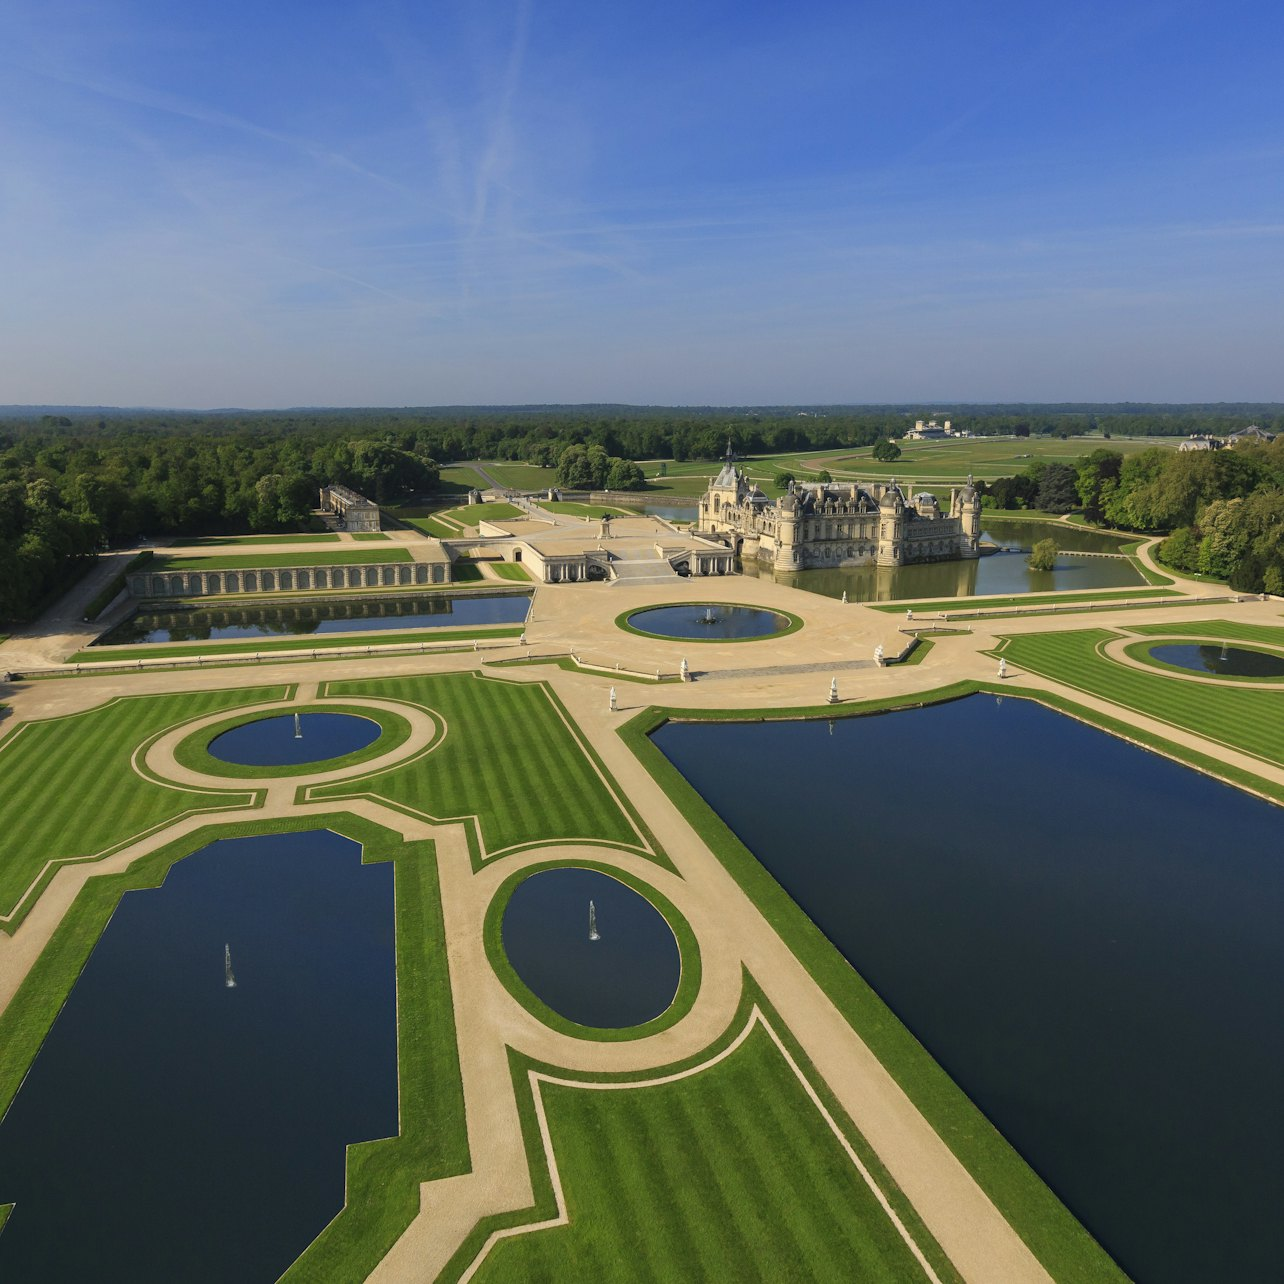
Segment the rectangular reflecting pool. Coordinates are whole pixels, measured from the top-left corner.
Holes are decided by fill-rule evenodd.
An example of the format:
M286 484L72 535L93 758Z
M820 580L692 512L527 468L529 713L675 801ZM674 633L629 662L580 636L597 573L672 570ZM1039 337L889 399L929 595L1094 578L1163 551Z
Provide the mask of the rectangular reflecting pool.
M344 1203L345 1145L398 1131L392 864L362 864L359 845L325 831L222 840L176 863L160 888L125 893L0 1125L0 1202L16 1205L0 1236L0 1279L48 1284L111 1280L143 1284L275 1280L339 1211Z
M1284 1115L1278 1103L1284 1060L1284 810L1028 701L977 695L958 702L879 716L808 722L666 724L653 740L859 972L1131 1276L1156 1283L1278 1280L1284 1253ZM767 768L771 788L753 787Z
M529 593L482 593L452 596L443 594L365 600L206 607L192 610L140 611L97 640L96 645L183 642L356 632L418 630L451 626L478 626L523 623L530 607Z

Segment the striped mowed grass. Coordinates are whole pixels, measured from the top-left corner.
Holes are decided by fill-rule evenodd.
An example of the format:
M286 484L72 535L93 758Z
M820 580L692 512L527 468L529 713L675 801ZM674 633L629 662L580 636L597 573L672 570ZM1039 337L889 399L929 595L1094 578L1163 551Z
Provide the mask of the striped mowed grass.
M480 1281L637 1281L661 1284L680 1279L723 1280L744 1284L830 1279L900 1281L927 1278L902 1237L767 1032L759 1025L728 1058L674 1082L606 1090L550 1084L541 1087L556 1162L565 1194L569 1224L501 1239L492 1247L476 1277ZM945 1281L957 1278L917 1224L916 1239ZM900 1199L883 1177L880 1186L897 1203Z
M243 790L199 792L168 787L141 776L132 765L133 752L147 739L176 724L230 708L286 698L285 687L125 697L79 714L23 724L0 743L0 914L9 914L49 861L83 858L101 852L189 811L248 802L251 796Z
M1008 636L1001 655L1013 664L1272 763L1284 765L1284 692L1235 688L1223 683L1216 686L1159 673L1147 673L1109 660L1100 653L1100 646L1123 635L1110 630L1093 629L1060 633Z
M411 552L405 549L389 548L359 548L272 554L238 553L227 555L203 554L157 558L148 569L157 573L176 571L218 572L247 569L283 569L314 566L381 564L413 561Z
M313 798L335 799L370 793L440 821L477 815L487 854L520 844L578 839L592 839L637 845L638 833L543 685L517 684L465 674L339 681L326 687L328 696L374 696L402 700L432 709L444 717L448 730L440 746L426 756L368 778L313 790Z
M1221 640L1255 642L1270 646L1284 647L1284 626L1256 625L1220 620L1204 620L1180 624L1166 622L1155 624L1128 626L1128 632L1148 636L1212 637Z

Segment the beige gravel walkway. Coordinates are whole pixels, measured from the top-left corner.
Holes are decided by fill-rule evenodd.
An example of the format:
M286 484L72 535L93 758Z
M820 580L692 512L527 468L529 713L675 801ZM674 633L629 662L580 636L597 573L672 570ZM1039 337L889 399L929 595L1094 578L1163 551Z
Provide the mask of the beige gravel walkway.
M505 1050L510 1046L573 1072L656 1069L703 1049L723 1035L737 1010L742 966L749 969L788 1028L964 1277L976 1281L1034 1281L1048 1278L1024 1245L614 731L630 713L654 703L684 708L793 708L824 703L830 677L825 671L790 672L788 667L871 658L875 645L899 651L903 617L783 588L768 580L731 576L724 580L639 586L583 585L544 587L537 594L526 647L486 655L576 652L589 662L674 673L685 654L693 668L719 671L719 681L655 686L543 666L486 670L495 678L549 682L674 861L677 876L632 852L596 847L557 846L519 853L472 872L462 825L431 825L369 800L299 804L301 776L267 788L264 806L182 820L102 862L61 867L13 936L0 935L0 1010L7 1004L88 878L122 868L165 843L212 822L323 814L341 807L409 838L431 838L437 845L472 1165L470 1174L423 1186L420 1214L372 1278L382 1281L432 1280L481 1216L529 1206L533 1197ZM482 949L481 922L496 888L512 871L552 858L605 860L657 887L686 916L700 943L704 982L690 1014L652 1038L622 1044L579 1040L548 1030L517 1004L494 975ZM272 663L251 669L159 672L26 683L0 692L13 714L0 721L0 738L22 721L81 710L123 694L296 684L295 701L313 700L328 680L478 669L484 657L466 653ZM971 634L939 639L922 665L841 670L839 691L845 701L928 691L961 679L994 679L996 661L982 653L1004 634L1214 618L1275 625L1284 624L1284 604L1273 601L973 621ZM725 600L788 609L805 617L805 628L784 638L747 643L670 643L623 633L612 622L625 609L672 600ZM1284 784L1284 771L1147 718L1128 715L1134 726ZM212 779L178 767L171 754L187 727L159 739L147 755L147 769L196 789ZM434 719L398 703L369 700L412 718L412 737L389 761L421 750L437 732ZM1010 683L1034 690L1065 691L1058 683L1010 670ZM1117 717L1118 707L1079 692L1066 692L1079 704ZM616 687L619 712L607 708L610 686Z

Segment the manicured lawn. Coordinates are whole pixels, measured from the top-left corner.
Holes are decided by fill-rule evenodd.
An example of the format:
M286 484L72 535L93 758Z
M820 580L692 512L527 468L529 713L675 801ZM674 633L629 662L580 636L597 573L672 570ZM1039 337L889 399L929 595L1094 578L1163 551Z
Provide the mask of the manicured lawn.
M441 491L448 493L459 493L474 489L483 491L491 485L476 469L468 465L454 464L443 467L440 471Z
M1284 692L1240 689L1188 681L1158 673L1146 673L1104 658L1099 646L1122 635L1109 630L1092 629L1060 633L1006 637L1001 653L1011 666L1027 669L1216 742L1278 765L1284 765Z
M517 582L530 582L531 576L521 564L509 562L490 563L494 572L500 579Z
M767 1030L758 1024L726 1059L674 1083L607 1089L544 1083L540 1086L570 1224L502 1239L490 1250L475 1278L482 1281L535 1280L631 1281L718 1280L769 1283L786 1280L900 1281L925 1278L919 1264ZM915 1237L944 1280L958 1279L918 1225ZM551 1202L539 1210L545 1217L555 1212Z
M267 569L330 565L362 565L413 561L412 554L404 549L344 549L340 550L324 550L313 553L297 553L256 555L250 554L223 557L198 555L189 557L157 558L154 565L155 572L186 571L224 571L246 569Z
M461 525L474 528L482 521L519 519L525 515L522 510L511 504L504 501L494 501L462 506L448 510L438 516L457 522Z
M919 613L960 613L994 609L998 611L1015 607L1031 610L1043 607L1101 601L1105 602L1171 596L1171 594L1149 589L1137 589L1125 591L1088 592L1039 595L1027 594L966 599L954 598L934 601L869 604L873 609L892 614L904 614L907 609Z
M212 536L177 541L187 546L199 547L282 544L338 542L340 537L336 532L322 532L312 533L292 533L268 535Z
M960 485L969 472L980 481L1017 474L1036 461L1071 464L1101 447L1127 455L1154 447L1175 450L1176 438L1118 439L1106 440L1098 436L1071 438L977 438L921 442L896 441L903 454L892 463L880 463L872 458L872 447L845 452L831 451L813 461L815 467L826 467L832 472L854 473L867 480L943 481Z
M1221 620L1202 620L1182 623L1163 623L1127 626L1130 633L1152 636L1208 637L1219 640L1257 642L1269 646L1284 646L1284 626L1254 625Z
M234 641L214 641L196 644L173 644L161 643L82 650L69 657L67 663L90 665L127 661L206 656L216 659L223 656L265 654L276 652L305 652L343 648L347 649L419 643L437 643L447 640L467 641L496 638L519 637L522 631L520 627L504 627L485 629L444 626L440 629L392 631L385 633L365 633L312 635L301 634L291 638L266 638L252 642Z
M552 468L543 468L525 463L480 461L480 465L499 485L517 490L545 490L550 486L556 485L556 470Z
M437 539L459 538L462 532L453 526L447 526L431 517L413 517L401 515L400 520L424 534Z
M640 838L628 815L601 778L581 742L564 720L547 687L479 678L469 673L432 676L358 680L329 683L324 692L330 696L383 696L426 706L443 716L448 732L439 748L419 759L369 778L327 786L312 791L311 797L331 799L373 794L414 813L447 820L477 814L487 855L510 847L559 840L602 840L637 846Z
M358 542L365 542L386 541L390 538L389 535L383 532L356 532L352 534L352 540Z
M134 770L131 759L137 746L177 723L226 709L285 698L286 688L275 687L122 698L84 713L23 724L0 741L0 835L0 914L9 914L50 860L77 860L99 854L187 812L247 805L252 799L244 792L211 792L182 790L152 781Z

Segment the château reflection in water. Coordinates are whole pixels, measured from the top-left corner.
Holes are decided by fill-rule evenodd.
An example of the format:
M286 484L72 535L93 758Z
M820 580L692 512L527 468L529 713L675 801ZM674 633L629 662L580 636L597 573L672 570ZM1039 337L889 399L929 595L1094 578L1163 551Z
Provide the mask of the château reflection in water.
M801 590L855 602L891 601L1018 594L1022 593L1140 587L1146 583L1133 564L1122 557L1075 556L1079 553L1115 553L1128 537L1117 537L1045 521L1002 521L982 532L982 541L996 545L1003 550L977 559L944 561L897 567L856 566L814 569L798 572L777 572L753 560L744 558L740 569L747 575L772 578L778 583ZM1046 572L1029 569L1026 553L1035 541L1051 537L1060 550L1054 570Z

